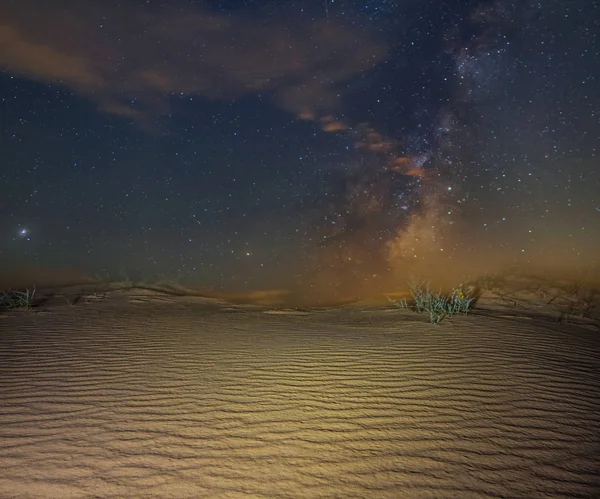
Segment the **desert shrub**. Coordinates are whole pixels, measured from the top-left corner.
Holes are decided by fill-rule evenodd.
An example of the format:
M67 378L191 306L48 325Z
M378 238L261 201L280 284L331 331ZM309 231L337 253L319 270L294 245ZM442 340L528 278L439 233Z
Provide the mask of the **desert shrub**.
M35 293L35 286L31 289L28 288L22 292L10 290L6 291L0 291L0 309L8 310L21 308L22 309L30 309L33 304L33 300Z
M409 284L411 296L411 300L402 299L393 302L400 308L412 310L418 313L428 313L431 324L438 324L447 316L449 317L458 314L467 314L472 307L474 302L474 298L468 290L461 285L454 289L448 294L432 291L429 282L421 282L411 281Z

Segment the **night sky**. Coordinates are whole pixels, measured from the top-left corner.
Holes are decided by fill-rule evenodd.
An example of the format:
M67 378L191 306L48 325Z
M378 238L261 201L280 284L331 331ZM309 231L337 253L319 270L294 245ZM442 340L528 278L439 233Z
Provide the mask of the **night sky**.
M597 256L600 239L600 3L594 0L488 1L464 0L209 1L75 0L3 0L0 5L0 267L76 268L87 274L148 280L164 278L229 290L284 288L321 296L363 295L399 285L409 273L455 271L476 273L509 263L591 266Z

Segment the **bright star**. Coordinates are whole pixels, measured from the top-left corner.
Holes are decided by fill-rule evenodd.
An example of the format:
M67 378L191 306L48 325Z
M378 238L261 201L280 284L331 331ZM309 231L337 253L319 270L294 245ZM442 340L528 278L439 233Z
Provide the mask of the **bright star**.
M18 230L18 235L21 239L25 239L26 241L30 241L30 233L29 229L23 228L22 228Z

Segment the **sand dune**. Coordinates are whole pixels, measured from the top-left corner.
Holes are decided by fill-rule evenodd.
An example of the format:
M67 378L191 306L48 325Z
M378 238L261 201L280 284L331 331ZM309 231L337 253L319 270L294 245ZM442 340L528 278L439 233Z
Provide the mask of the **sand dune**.
M81 497L342 498L600 497L600 330L517 316L506 318L473 314L430 326L423 317L397 309L349 307L300 312L228 305L220 301L193 297L175 297L147 291L121 291L68 305L57 301L33 311L4 313L0 318L0 497L77 498Z

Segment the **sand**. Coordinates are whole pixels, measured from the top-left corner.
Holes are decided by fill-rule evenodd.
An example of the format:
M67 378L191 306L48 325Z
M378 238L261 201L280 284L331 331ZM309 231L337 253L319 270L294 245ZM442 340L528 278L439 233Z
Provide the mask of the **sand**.
M160 497L187 498L351 498L600 497L600 331L596 322L570 323L517 311L510 301L501 300L511 311L490 307L431 326L424 316L386 306L353 305L332 309L301 310L227 304L221 300L167 295L152 291L137 289L82 295L78 301L57 295L37 309L11 311L0 316L0 498Z

